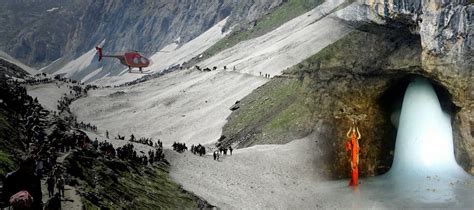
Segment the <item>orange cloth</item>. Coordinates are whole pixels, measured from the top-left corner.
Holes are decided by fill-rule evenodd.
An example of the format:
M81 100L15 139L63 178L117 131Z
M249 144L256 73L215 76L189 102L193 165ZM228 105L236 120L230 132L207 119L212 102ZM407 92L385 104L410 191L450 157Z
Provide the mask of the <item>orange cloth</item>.
M351 151L351 161L352 165L351 170L351 175L352 175L351 179L349 183L349 186L357 186L358 184L358 165L359 147L357 137L355 132L354 131L351 133L351 137L346 144L346 151L352 150Z

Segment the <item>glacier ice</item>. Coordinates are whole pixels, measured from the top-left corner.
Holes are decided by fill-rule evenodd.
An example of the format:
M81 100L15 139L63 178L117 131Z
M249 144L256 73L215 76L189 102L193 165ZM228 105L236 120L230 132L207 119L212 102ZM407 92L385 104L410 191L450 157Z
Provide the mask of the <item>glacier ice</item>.
M373 208L377 209L386 208L463 208L474 209L474 179L461 168L455 160L453 144L453 138L450 115L442 110L437 95L429 81L423 78L415 78L408 86L403 99L402 110L396 110L391 117L392 123L398 128L395 148L394 159L391 169L385 174L380 176L362 179L358 188L352 188L347 187L348 180L330 182L317 186L319 197L329 204L325 207L345 208L349 206L353 208Z
M439 173L450 173L463 174L464 171L457 165L454 155L453 138L450 115L442 110L437 95L429 81L419 78L415 78L408 86L404 97L400 116L395 148L394 160L389 175L394 176L427 176Z

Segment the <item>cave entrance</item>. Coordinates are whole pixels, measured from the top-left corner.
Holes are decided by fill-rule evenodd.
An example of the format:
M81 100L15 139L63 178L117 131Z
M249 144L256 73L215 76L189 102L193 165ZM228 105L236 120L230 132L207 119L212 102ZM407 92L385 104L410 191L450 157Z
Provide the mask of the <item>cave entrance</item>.
M452 121L458 109L452 101L452 97L448 90L441 84L429 78L420 75L410 74L398 78L394 78L389 81L386 90L381 95L378 100L378 102L382 110L383 115L386 120L384 125L382 125L387 131L382 141L381 148L382 154L379 161L381 163L376 172L378 174L384 174L391 168L394 159L395 149L398 127L403 100L408 86L415 78L423 78L429 81L433 87L435 91L443 112L448 113L451 117Z

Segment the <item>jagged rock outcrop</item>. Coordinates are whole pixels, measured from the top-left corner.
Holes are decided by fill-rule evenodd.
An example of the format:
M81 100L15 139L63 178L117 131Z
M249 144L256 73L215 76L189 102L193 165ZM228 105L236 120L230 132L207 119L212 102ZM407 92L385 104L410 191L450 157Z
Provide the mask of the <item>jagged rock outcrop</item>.
M425 0L365 0L365 3L379 15L393 21L399 21L413 26L413 32L420 34L423 51L423 57L422 61L425 69L430 69L437 68L432 65L454 64L463 67L468 67L470 63L472 68L474 43L472 41L474 34L472 27L474 24L474 5L466 0L435 0L431 1Z

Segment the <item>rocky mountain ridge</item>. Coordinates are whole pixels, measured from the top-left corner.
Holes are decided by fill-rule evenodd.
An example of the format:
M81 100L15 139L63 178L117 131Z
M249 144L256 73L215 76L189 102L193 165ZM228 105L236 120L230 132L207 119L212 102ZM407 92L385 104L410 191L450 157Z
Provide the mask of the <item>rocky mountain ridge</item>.
M19 60L34 67L42 67L60 58L66 62L78 57L104 40L108 52L121 52L129 50L138 50L148 55L157 51L164 46L173 42L184 43L194 38L223 19L229 17L227 30L235 24L250 22L269 12L273 8L282 4L282 0L272 1L268 0L260 1L247 0L243 1L224 1L220 0L206 1L117 1L94 1L88 0L82 1L53 1L49 0L25 1L6 0L0 7L1 11L6 11L0 18L0 23L4 26L1 32L6 36L0 42L0 48Z

